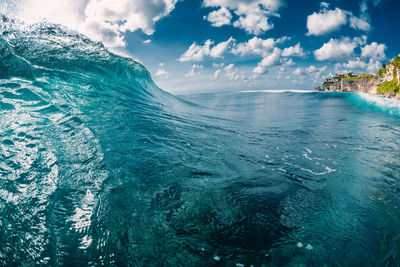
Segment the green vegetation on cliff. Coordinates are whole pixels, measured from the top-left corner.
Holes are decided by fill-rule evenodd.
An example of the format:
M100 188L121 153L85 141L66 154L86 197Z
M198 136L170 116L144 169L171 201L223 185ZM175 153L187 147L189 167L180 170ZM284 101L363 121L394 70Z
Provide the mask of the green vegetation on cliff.
M400 91L400 85L398 84L397 73L397 67L395 63L392 63L396 66L395 67L393 71L393 80L391 81L386 81L380 85L377 89L377 93L382 94L398 94ZM397 61L397 65L399 63L400 59L400 57L396 57L394 61L393 62L398 58L399 58L399 61Z
M378 74L381 78L383 75L384 73L385 75L387 71L386 66L387 65L383 65L383 67L378 71L377 76Z
M394 80L390 81L386 81L379 86L377 90L377 93L382 94L398 94L400 90L400 88L398 84L397 85L397 80Z
M378 71L377 75L381 76L382 78L383 74L386 74L387 72L387 66L389 65L393 65L395 68L399 69L400 67L400 56L397 56L397 57L393 59L393 61L387 64L383 64L382 68Z
M363 75L356 77L350 77L342 78L342 80L349 81L356 81L364 79L367 79L368 81L372 79L373 79L374 75L368 74L364 75Z
M392 62L392 63L396 68L400 68L400 56L397 56Z

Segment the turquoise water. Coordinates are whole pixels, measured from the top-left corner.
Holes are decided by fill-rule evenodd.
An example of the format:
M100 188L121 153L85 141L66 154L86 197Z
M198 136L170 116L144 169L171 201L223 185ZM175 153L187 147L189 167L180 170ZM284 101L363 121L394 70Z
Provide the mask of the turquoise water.
M399 212L400 117L396 102L376 100L353 94L306 92L244 92L194 95L175 97L157 88L146 69L139 63L111 54L99 43L93 43L83 36L54 25L42 23L28 26L2 18L0 34L0 265L49 265L194 266L299 266L372 266L399 263Z

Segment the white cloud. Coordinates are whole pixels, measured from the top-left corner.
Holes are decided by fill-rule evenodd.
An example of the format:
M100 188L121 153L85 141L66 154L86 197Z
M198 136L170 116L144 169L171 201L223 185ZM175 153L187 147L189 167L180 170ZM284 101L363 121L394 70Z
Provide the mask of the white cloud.
M168 73L164 68L160 68L160 70L159 68L155 75L160 78L163 79L167 79L168 77Z
M267 39L263 39L256 37L253 38L244 43L240 43L232 49L232 53L236 55L242 55L240 56L251 55L256 55L265 56L269 54L275 47L277 44L282 43L290 38L286 37L284 37L277 39L271 38Z
M232 71L234 67L234 64L230 64L225 67L224 68L225 71Z
M295 56L300 57L304 57L305 55L305 53L303 49L300 44L301 43L299 43L294 46L290 47L284 49L282 53L282 56L287 57Z
M345 72L350 72L356 70L363 70L369 73L374 74L379 70L382 65L382 61L387 59L385 52L386 48L387 48L385 44L379 44L376 42L371 42L373 43L361 47L361 57L351 58L347 62L343 63L337 63L335 66L336 71Z
M214 63L211 65L215 68L220 68L224 66L224 63Z
M374 74L380 69L382 65L382 61L372 59L372 58L367 61L365 61L359 58L354 58L356 59L351 59L345 63L336 63L335 68L336 72L352 72L356 70L363 70L367 72L367 73Z
M360 18L353 16L351 16L350 19L350 26L355 29L358 30L366 31L367 32L371 30L371 26L367 19L368 18Z
M354 49L365 42L365 38L358 38L358 37L351 39L347 37L339 40L331 38L329 42L324 44L321 48L314 51L314 55L318 61L326 60L335 60L350 56L354 53Z
M385 0L362 0L364 1L360 2L360 9L362 13L366 13L368 9L368 2L372 2L373 6L376 7L382 2Z
M232 24L238 28L244 29L247 33L251 34L258 35L267 31L273 28L273 24L269 22L268 12L261 8L258 4L255 3L251 5L240 5L235 14L239 15L239 19Z
M324 8L318 13L314 12L313 14L308 16L307 21L307 27L308 31L307 35L322 35L339 29L343 25L347 24L347 16L346 12L338 8L332 10L328 10Z
M230 64L226 66L225 66L223 70L224 70L224 74L227 79L232 80L242 80L247 76L240 73L239 72L234 66L234 64Z
M344 68L349 71L345 71L348 72L349 72L356 69L366 69L366 68L368 64L360 59L361 58L358 58L350 60L346 63L341 64L339 63L335 66L337 69L342 68L342 69Z
M285 66L294 66L295 64L295 63L292 59L288 59L290 60L287 60L283 62Z
M222 70L220 69L219 69L215 71L214 75L214 79L218 79L220 76Z
M293 70L293 74L301 76L299 75L306 75L305 71L301 68L300 67L298 68L294 71Z
M306 69L307 72L311 73L317 71L317 68L313 65L312 65L307 68Z
M177 60L181 62L192 61L202 61L206 56L210 56L214 58L222 58L224 53L230 48L234 41L232 37L227 40L228 41L222 42L212 47L213 43L215 42L210 40L210 39L205 42L203 46L199 45L197 45L195 41L189 48L189 49Z
M362 53L361 54L362 57L366 58L370 58L376 60L385 60L386 58L385 51L387 48L385 44L379 44L376 42L372 42L372 43L361 48Z
M340 27L349 24L349 26L357 30L370 31L371 27L368 17L362 10L366 10L361 3L361 10L363 14L359 17L354 16L352 12L344 10L338 8L330 10L328 10L329 5L324 2L320 4L322 9L317 13L315 12L307 17L307 27L308 31L307 35L313 35L317 36L326 34L340 29Z
M214 79L218 79L222 76L229 80L242 80L246 79L247 76L244 74L239 72L237 68L236 69L234 64L230 64L225 66L221 69L216 70L214 74Z
M237 9L241 6L247 7L256 4L261 6L265 9L271 12L277 11L283 4L283 0L244 0L246 1L240 0L204 0L202 4L206 7L225 7L233 10Z
M310 65L312 66L302 68L300 67L298 68L294 71L293 72L294 75L301 76L302 81L303 80L307 77L308 77L314 81L312 82L321 82L318 80L320 80L322 76L325 72L327 68L327 66L326 66L319 68L318 68L313 65Z
M144 44L148 44L151 43L151 40L149 39L143 41Z
M228 41L222 42L214 46L210 51L209 55L214 58L222 58L224 53L230 48L232 44L235 40L231 37L227 40Z
M257 67L253 69L253 72L256 74L263 74L267 73L267 71L268 67L269 67L281 64L281 53L282 51L278 48L275 47L272 53L271 53L263 58L261 62L257 65Z
M329 8L330 4L326 2L321 2L320 6L323 8Z
M237 75L237 71L234 67L234 64L230 64L225 67L224 68L225 76L230 80L235 80L239 79L239 76Z
M378 71L382 66L382 62L377 60L370 59L366 68L366 70L367 72L372 74L376 74Z
M212 23L210 24L215 27L220 27L224 25L228 25L231 23L232 15L228 9L224 7L219 8L221 9L212 12L207 15L209 16L206 16L203 18L207 20Z
M191 77L199 74L201 69L205 68L202 66L204 65L201 65L193 64L191 70L187 73L184 75L187 77Z
M126 33L138 30L142 30L145 34L150 35L154 32L155 23L169 14L175 7L178 0L159 0L155 1L141 0L117 0L119 1L110 0L16 0L12 6L14 16L23 20L29 23L39 22L46 18L48 21L61 24L85 34L95 41L102 41L107 47L122 47L126 46L125 37Z
M214 42L210 40L207 40L204 44L203 46L197 45L195 41L189 48L189 49L177 60L181 62L192 61L201 61L205 58L204 57L209 55L210 53L210 48L211 46Z
M239 18L235 21L232 26L243 29L250 34L258 35L263 33L273 28L275 26L268 20L273 16L280 16L276 13L283 4L283 0L249 0L245 1L237 0L203 0L203 6L208 7L224 8L229 11L230 10L235 13ZM216 16L216 13L212 12L218 12L220 11L212 11L207 18L209 18L212 13L215 18L211 23L216 24L215 21L221 21L218 19L222 16ZM222 21L226 22L227 18ZM230 23L231 17L230 16L229 21ZM225 15L227 13L224 11ZM222 14L222 10L220 13Z

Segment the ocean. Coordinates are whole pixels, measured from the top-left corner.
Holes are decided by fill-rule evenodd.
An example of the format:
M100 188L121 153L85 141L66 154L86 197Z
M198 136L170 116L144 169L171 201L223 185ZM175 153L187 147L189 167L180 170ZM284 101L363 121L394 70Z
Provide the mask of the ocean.
M400 194L400 105L396 101L349 93L329 93L297 90L250 91L173 96L156 87L145 67L135 61L112 54L100 43L94 43L83 36L56 25L43 23L28 26L2 18L0 34L0 265L141 266L378 266L399 264L400 260Z

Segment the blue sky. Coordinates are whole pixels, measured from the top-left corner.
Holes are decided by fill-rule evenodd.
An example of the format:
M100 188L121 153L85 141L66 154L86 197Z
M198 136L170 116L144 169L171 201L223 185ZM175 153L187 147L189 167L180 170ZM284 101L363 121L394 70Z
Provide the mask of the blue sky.
M132 0L0 0L0 11L32 23L43 18L68 26L84 33L96 41L101 41L112 50L129 55L140 61L151 71L153 78L162 89L178 94L219 91L267 89L312 89L321 82L325 77L338 72L356 72L375 73L383 63L387 62L400 53L400 38L397 27L398 13L400 6L399 0L362 0L348 1L340 0L324 1L272 0Z

